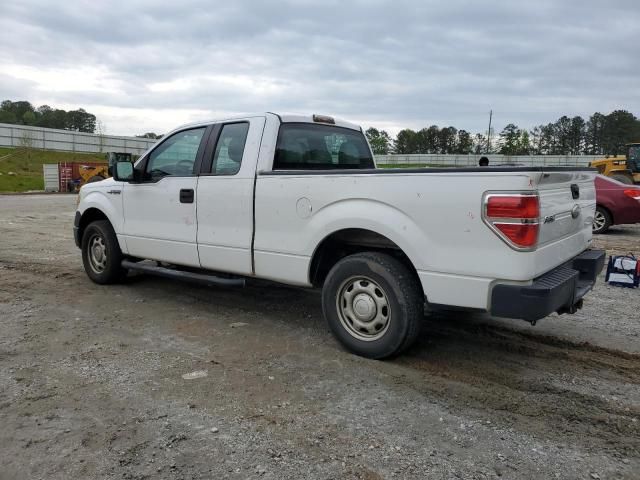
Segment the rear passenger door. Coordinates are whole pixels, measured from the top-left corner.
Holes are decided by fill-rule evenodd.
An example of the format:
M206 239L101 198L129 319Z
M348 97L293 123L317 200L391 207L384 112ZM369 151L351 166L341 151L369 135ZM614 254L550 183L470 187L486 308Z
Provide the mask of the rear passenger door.
M254 117L244 120L222 123L215 125L204 153L201 172L198 183L197 208L198 229L197 234L198 250L201 266L208 269L247 275L253 273L252 255L254 192L256 165L265 121L265 117Z

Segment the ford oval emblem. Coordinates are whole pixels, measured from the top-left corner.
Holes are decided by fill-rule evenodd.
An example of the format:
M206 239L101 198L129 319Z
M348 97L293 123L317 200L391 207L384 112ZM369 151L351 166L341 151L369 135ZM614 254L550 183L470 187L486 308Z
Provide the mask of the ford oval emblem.
M572 218L576 218L580 215L581 209L581 207L577 204L572 208L571 213Z

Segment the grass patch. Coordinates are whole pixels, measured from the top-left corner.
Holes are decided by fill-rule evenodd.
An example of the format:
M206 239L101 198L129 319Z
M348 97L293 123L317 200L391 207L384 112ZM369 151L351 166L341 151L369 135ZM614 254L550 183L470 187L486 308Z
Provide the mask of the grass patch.
M63 152L46 150L22 148L0 148L0 192L22 192L34 190L44 190L43 164L55 164L65 162L75 162L79 163L90 162L106 162L106 154ZM15 175L8 174L13 171Z

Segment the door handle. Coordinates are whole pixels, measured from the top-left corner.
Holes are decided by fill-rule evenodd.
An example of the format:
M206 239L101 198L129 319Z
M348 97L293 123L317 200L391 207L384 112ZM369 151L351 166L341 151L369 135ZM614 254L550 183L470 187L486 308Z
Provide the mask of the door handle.
M180 191L179 200L180 198L180 203L193 203L194 201L194 190L192 189L181 189Z
M580 195L579 185L577 184L571 184L570 188L571 190L573 200L574 199L578 199Z

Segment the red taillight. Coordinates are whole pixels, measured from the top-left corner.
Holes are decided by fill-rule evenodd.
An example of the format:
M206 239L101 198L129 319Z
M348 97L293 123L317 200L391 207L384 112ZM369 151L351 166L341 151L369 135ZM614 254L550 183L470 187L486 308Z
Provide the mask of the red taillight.
M508 239L519 247L533 247L537 242L539 226L538 224L514 224L494 223L495 227Z
M640 189L628 189L623 191L623 193L629 197L630 197L636 200L640 201Z
M518 195L510 196L496 195L489 197L487 201L486 212L487 217L500 218L516 218L537 219L539 216L539 205L538 196L526 196Z
M492 227L495 232L509 244L517 248L528 249L535 247L538 239L540 208L538 196L529 194L489 194L486 198L484 214L485 221Z

